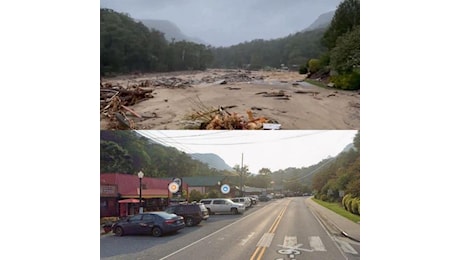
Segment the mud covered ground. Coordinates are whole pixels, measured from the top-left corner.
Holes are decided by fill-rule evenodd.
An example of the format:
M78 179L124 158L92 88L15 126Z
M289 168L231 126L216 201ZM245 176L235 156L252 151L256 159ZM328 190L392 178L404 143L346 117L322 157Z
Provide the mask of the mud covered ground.
M101 79L101 86L109 84L125 88L137 84L148 83L147 89L152 90L150 97L127 107L139 115L135 116L126 111L125 115L132 121L134 129L153 129L164 130L197 129L202 122L190 119L190 115L223 107L230 113L234 113L248 118L248 110L256 117L264 117L280 124L282 129L298 130L315 129L360 129L360 96L358 91L345 91L329 88L321 88L302 81L306 77L296 72L282 71L214 70L135 75ZM101 111L101 130L118 129L116 120L110 120L106 113Z

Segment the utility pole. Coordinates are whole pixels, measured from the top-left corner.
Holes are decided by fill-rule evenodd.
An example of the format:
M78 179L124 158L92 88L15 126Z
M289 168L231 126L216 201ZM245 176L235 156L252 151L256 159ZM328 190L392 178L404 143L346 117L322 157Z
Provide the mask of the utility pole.
M241 162L240 173L240 190L243 197L244 197L243 186L243 152L242 154Z

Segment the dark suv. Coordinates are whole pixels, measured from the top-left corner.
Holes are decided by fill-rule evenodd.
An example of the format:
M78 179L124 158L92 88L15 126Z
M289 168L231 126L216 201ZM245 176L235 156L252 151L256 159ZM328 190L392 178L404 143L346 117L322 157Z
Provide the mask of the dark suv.
M186 226L191 226L198 225L202 220L206 220L209 218L209 214L207 208L201 203L187 203L189 204L184 204L172 205L168 206L165 210L166 212L175 214L183 217L185 222Z

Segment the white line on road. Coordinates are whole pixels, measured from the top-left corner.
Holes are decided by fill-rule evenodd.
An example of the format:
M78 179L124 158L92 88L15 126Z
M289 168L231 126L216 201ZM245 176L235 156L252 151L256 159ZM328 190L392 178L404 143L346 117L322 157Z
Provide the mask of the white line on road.
M344 241L342 241L339 239L335 239L335 240L339 245L344 252L356 255L358 255L358 252L348 243Z
M250 216L255 213L257 213L257 211L247 215L240 219L226 226L225 226L218 230L196 241L171 253L171 254L165 256L158 260L163 260L168 258L182 251L191 247L208 238L230 227L242 221Z
M249 240L255 233L256 232L251 232L247 237L247 238L241 240L240 245L243 246L248 242L246 241L250 241Z

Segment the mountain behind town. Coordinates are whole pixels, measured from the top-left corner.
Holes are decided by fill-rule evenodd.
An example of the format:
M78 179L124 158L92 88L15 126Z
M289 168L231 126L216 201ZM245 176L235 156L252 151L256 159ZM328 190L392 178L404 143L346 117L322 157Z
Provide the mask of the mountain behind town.
M190 153L192 154L187 154L194 159L202 162L206 164L211 168L214 168L218 170L232 170L232 166L231 168L222 158L215 154L211 153Z

